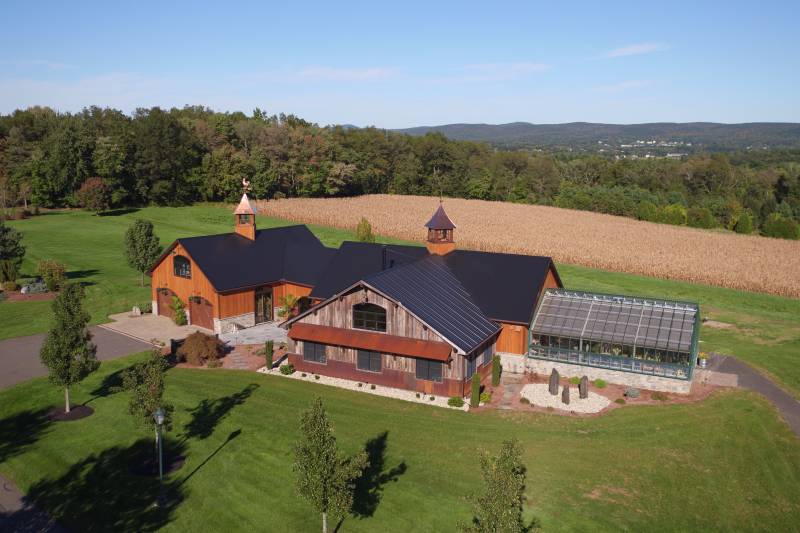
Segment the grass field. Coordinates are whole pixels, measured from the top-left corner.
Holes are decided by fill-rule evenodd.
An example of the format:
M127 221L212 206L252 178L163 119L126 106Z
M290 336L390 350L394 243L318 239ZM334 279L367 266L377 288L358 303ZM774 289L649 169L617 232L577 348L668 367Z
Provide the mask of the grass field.
M87 307L91 311L93 323L105 322L109 313L120 312L149 299L149 289L139 287L139 275L125 264L122 249L123 234L134 218L147 218L155 224L157 233L165 245L177 237L226 232L232 227L230 211L212 205L177 208L147 208L121 215L99 217L80 211L55 212L36 218L10 223L22 231L28 251L23 271L33 275L36 260L47 258L57 259L65 263L72 278L87 284ZM717 287L610 272L560 263L558 267L565 285L569 288L696 301L701 304L703 315L730 325L726 330L702 326L700 349L733 354L769 373L796 396L800 398L800 300L757 293L742 292ZM0 308L0 339L42 332L47 329L50 315L49 302L1 303ZM353 232L317 226L310 227L326 245L337 246L344 240L353 238ZM262 228L290 224L286 221L259 216L258 225ZM403 242L383 238L381 242Z
M690 531L733 530L790 531L800 523L800 442L761 397L745 392L720 393L699 404L623 408L598 418L579 419L532 413L450 411L278 377L238 371L173 369L168 372L167 397L177 407L169 446L185 454L187 464L167 478L167 486L180 499L161 509L152 507L158 482L127 473L133 452L152 453L152 434L136 427L126 412L127 396L108 392L120 369L132 362L130 357L106 363L72 392L75 402L88 402L96 411L93 416L76 422L48 423L44 414L51 405L60 405L61 392L42 377L0 392L0 470L72 531L146 531L162 528L172 531L313 531L319 529L319 517L293 492L292 447L298 436L298 417L317 394L323 397L341 446L350 454L369 445L374 467L359 485L355 515L347 518L339 531L453 531L457 522L471 518L464 497L479 488L478 450L496 450L502 440L513 436L521 440L528 472L527 513L540 519L545 531Z

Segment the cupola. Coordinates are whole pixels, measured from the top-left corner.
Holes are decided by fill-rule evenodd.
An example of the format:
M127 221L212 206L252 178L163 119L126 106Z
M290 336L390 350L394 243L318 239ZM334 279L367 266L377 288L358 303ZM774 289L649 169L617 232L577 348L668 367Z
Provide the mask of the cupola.
M426 247L431 254L441 255L445 255L451 252L455 249L455 243L453 237L453 232L456 227L446 213L441 202L439 206L431 218L425 225L428 230L427 242Z
M255 240L256 232L256 225L255 220L256 210L251 204L246 193L244 193L240 202L234 212L235 222L235 232L251 240Z

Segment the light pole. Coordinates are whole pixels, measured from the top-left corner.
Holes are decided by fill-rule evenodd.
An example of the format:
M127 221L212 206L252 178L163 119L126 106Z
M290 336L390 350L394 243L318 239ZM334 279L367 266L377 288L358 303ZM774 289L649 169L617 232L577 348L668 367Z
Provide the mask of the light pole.
M161 489L160 491L163 495L163 459L162 436L162 428L165 418L165 413L162 407L158 407L153 416L155 422L157 426L157 436L158 456L159 480Z

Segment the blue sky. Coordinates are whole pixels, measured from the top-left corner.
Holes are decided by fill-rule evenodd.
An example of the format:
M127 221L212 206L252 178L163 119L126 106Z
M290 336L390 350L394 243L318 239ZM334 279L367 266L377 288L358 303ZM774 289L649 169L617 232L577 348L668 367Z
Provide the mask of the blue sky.
M800 2L434 2L250 2L39 2L31 0L0 4L0 113L32 105L47 105L63 111L76 111L91 104L110 106L129 112L138 107L202 104L216 109L294 113L321 124L348 123L392 128L458 122L512 122L555 123L577 121L628 123L659 121L800 121Z

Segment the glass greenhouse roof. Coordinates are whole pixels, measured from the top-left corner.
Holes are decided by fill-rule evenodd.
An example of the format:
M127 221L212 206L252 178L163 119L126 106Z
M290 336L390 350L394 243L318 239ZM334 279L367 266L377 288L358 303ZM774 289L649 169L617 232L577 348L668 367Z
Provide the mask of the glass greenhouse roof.
M698 310L698 306L692 303L636 298L553 289L545 292L530 329L534 334L567 337L588 341L621 344L652 349L691 352Z

